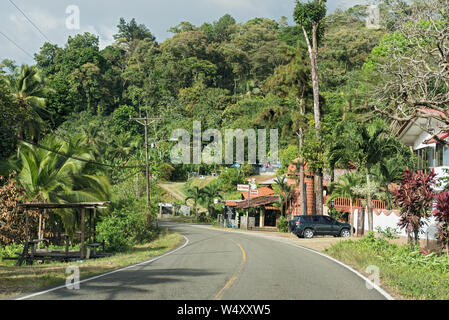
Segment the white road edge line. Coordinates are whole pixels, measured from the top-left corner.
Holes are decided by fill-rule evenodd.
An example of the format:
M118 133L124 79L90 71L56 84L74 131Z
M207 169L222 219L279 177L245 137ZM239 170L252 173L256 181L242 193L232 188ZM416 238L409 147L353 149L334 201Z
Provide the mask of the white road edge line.
M144 261L140 263L125 267L109 272L88 278L71 284L72 285L80 284L100 278L109 275L123 271L129 269L139 266L151 263L162 258L166 256L174 253L184 248L189 243L189 239L183 235L185 242L182 246L150 260ZM62 285L57 287L22 297L15 299L16 300L23 300L31 298L40 295L44 294L61 289L66 288L66 285Z
M379 286L363 275L359 272L349 266L338 260L325 254L320 252L300 245L295 243L291 243L288 239L284 240L278 239L277 237L269 236L258 234L228 230L222 230L199 225L190 225L195 227L224 232L232 233L236 233L245 235L249 235L261 237L293 246L298 247L317 254L329 259L344 267L357 275L368 283L388 300L396 300L392 296Z

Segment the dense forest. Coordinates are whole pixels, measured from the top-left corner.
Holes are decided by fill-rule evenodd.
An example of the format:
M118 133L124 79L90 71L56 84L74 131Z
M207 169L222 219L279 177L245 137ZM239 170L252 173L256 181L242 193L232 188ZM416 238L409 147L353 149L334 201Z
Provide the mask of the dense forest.
M255 18L245 22L238 22L227 13L215 22L206 22L200 26L184 21L169 29L173 36L159 43L148 27L134 20L120 19L114 44L100 50L98 36L88 33L70 36L64 47L46 42L35 55L35 66L17 66L14 60L4 59L1 66L0 81L1 138L0 143L1 173L5 176L15 172L25 189L29 200L67 201L71 199L105 199L110 187L128 182L131 190L137 172L144 172L143 126L129 118L145 115L162 118L150 125L150 170L155 185L158 180L185 180L189 172L197 170L194 165L174 165L170 163L170 150L174 143L168 140L172 131L181 127L191 131L193 121L201 121L203 130L210 128L264 128L279 129L281 162L284 166L299 156L298 133L303 133L302 156L312 170L330 172L335 168L348 166L349 161L384 174L380 182L383 186L396 178L395 173L411 165L411 152L392 137L382 138L396 147L394 155L384 157L388 162L373 162L358 150L346 150L352 146L348 141L365 140L366 144L377 143L373 131L386 133L399 122L388 116L400 104L402 117L410 116L419 105L411 103L405 108L401 100L408 92L394 91L395 76L393 64L385 73L385 68L392 59L389 55L412 57L421 53L412 50L406 41L412 41L410 25L418 25L416 16L424 2L409 3L402 1L383 0L379 4L381 21L378 28L367 28L367 6L358 5L346 10L337 10L321 19L318 40L319 103L322 116L320 139L317 139L310 57L306 37L297 12L294 25L289 25L285 16L278 21L265 18ZM434 31L430 27L423 36L435 40L441 30L447 30L447 9L443 1L432 1L430 8L444 17ZM432 68L439 65L439 58L432 52L428 56ZM217 167L202 164L200 170L203 175L214 171ZM426 45L436 48L438 43L430 40Z

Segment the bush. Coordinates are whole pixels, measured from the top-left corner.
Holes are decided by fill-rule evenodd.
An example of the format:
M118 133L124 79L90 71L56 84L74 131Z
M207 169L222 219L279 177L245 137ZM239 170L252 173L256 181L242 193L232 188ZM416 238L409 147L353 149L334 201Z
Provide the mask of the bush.
M157 170L158 174L157 174L160 179L165 181L169 181L170 180L175 169L174 167L167 163L164 162L159 164Z
M339 211L337 209L332 207L329 211L329 215L336 220L341 221L343 221L345 216L348 213Z
M123 209L114 211L113 216L104 218L103 220L98 226L99 237L100 241L104 240L107 250L121 252L128 250L133 244L141 244L152 240L155 234L155 230L152 230L150 226L148 226L147 217L143 211L137 211Z
M120 217L106 217L98 226L97 230L99 234L99 241L105 241L105 246L106 250L116 252L121 252L126 251L130 248L131 244L131 240L129 236L126 231L127 223L126 219Z
M217 179L216 182L222 191L227 192L231 192L235 190L237 185L240 184L244 183L245 181L244 177L240 174L238 170L233 168L226 168L220 175Z
M281 216L277 224L277 228L279 232L284 232L284 233L288 232L288 227L289 223L287 219L285 217Z
M4 246L0 246L0 260L1 260L5 257L14 257L16 252L22 252L23 250L23 245L19 244L11 244Z

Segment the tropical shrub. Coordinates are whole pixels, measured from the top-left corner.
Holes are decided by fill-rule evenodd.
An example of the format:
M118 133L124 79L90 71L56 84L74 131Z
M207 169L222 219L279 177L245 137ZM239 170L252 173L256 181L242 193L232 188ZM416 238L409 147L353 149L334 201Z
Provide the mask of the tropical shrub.
M160 163L157 169L158 174L158 178L162 180L168 181L171 179L172 175L175 170L175 168L169 164L164 162L163 162L161 163Z
M439 194L435 196L436 202L436 209L433 213L438 223L437 226L438 230L437 237L442 244L446 247L448 262L449 260L449 190Z
M400 182L400 187L393 191L393 200L401 209L401 218L398 224L401 228L405 228L409 236L409 241L412 245L412 239L411 235L413 234L414 244L418 246L419 240L419 235L420 229L426 224L425 219L429 217L434 198L433 188L436 181L436 175L433 169L431 169L430 173L416 172L406 170L403 178Z
M112 216L110 217L105 217L102 222L98 224L97 229L98 235L98 239L105 242L105 249L109 251L117 252L121 252L125 251L129 249L131 245L131 240L129 236L126 231L127 227L127 221L121 217Z
M105 241L105 247L111 251L122 252L128 250L133 244L141 244L152 240L156 231L151 229L148 224L145 212L140 210L132 210L122 209L113 211L112 216L106 217L100 222L97 228L99 235L99 241Z
M279 232L284 232L284 233L288 232L288 227L289 223L287 219L283 216L281 216L278 221L277 226L277 228Z

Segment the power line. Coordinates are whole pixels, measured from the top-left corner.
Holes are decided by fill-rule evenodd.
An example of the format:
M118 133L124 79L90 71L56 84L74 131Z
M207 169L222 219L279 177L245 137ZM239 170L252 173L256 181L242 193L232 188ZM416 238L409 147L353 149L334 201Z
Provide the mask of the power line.
M45 146L43 146L38 143L37 143L20 138L19 138L15 135L7 131L3 131L1 132L5 134L15 138L18 140L28 144L30 144L36 147L56 154L62 156L66 158L70 158L79 161L95 165L103 166L118 169L141 169L145 167L143 166L116 166L98 162L81 158L61 152L57 151Z
M35 24L33 22L16 4L11 0L9 0L10 3L19 10L26 19L33 25L46 40L51 43L51 42L47 36L43 33L39 27Z
M5 34L1 31L0 32L1 36L2 35L8 40L12 43L18 48L22 51L27 55L33 59L34 59L34 57L19 45Z
M16 138L21 141L35 146L41 149L43 149L56 154L64 157L69 158L87 163L97 165L109 167L119 169L131 169L142 168L145 166L116 166L102 163L94 161L76 157L75 156L60 152L33 142L24 139Z

